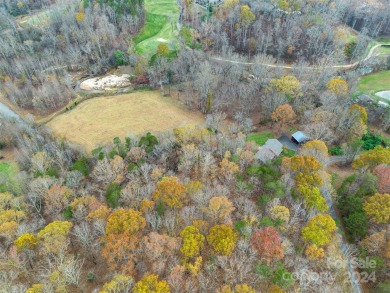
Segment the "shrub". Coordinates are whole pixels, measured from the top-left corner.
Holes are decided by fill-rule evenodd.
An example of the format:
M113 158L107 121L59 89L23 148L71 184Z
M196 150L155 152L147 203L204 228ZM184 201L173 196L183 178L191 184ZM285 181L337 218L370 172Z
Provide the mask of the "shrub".
M119 184L115 183L111 183L108 187L106 191L106 195L105 195L108 205L112 208L118 207L119 203L120 196L121 192L121 187Z
M272 274L272 270L265 264L261 264L261 263L255 267L255 273L259 275L263 278L267 278Z
M363 149L367 150L371 150L375 148L376 146L381 145L382 141L382 137L379 135L372 134L369 132L365 133L362 138L363 144Z
M349 43L345 45L344 50L344 54L345 52L346 57L351 58L352 58L354 52L357 45L356 41L353 41L349 42Z
M96 275L92 272L88 272L87 279L87 280L91 282L95 280L96 280Z
M344 154L344 153L343 149L339 146L334 146L336 147L329 147L328 150L329 155L338 156L340 156Z
M90 169L88 165L88 161L87 158L83 157L82 157L76 161L75 162L72 167L72 171L80 171L83 175L87 176L90 172Z
M272 278L272 283L284 289L286 289L292 285L293 285L294 281L294 279L291 273L282 266L280 266L280 268L275 271Z
M56 168L52 167L53 168L49 168L46 172L46 175L52 177L59 178L58 172Z
M125 53L120 50L115 50L113 54L115 66L119 66L127 64L127 57Z
M63 217L67 220L72 219L73 217L73 212L71 207L69 205L63 212Z

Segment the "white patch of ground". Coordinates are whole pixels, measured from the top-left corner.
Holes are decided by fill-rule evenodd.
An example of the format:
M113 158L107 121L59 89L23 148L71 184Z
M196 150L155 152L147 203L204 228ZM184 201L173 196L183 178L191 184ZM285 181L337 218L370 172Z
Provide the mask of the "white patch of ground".
M376 93L375 95L382 98L390 101L390 90L386 91L381 91Z
M131 82L129 81L130 75L128 74L124 74L120 76L114 75L110 75L102 77L97 77L85 80L80 85L80 89L85 90L107 90L127 87L131 85Z
M164 43L168 42L166 39L162 38L158 38L157 41L160 42L166 42Z

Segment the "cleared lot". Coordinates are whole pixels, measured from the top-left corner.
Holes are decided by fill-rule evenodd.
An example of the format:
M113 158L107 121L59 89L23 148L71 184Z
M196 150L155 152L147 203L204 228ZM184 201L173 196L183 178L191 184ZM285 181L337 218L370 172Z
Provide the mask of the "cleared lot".
M55 135L65 138L74 143L85 146L88 151L99 145L110 142L115 136L124 137L130 133L137 134L142 134L148 131L156 132L168 130L179 126L186 123L193 123L197 124L202 123L203 119L202 115L187 110L180 104L176 101L170 98L162 97L158 91L147 91L114 96L99 97L85 101L72 110L56 117L46 125L53 130Z

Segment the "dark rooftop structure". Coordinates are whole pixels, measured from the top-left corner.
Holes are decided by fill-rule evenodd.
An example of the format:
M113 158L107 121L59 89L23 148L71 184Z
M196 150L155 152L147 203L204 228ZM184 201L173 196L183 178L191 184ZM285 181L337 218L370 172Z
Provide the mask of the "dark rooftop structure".
M292 136L291 140L295 143L297 144L301 144L306 142L311 139L305 134L305 133L301 131L296 131L298 132L295 132Z

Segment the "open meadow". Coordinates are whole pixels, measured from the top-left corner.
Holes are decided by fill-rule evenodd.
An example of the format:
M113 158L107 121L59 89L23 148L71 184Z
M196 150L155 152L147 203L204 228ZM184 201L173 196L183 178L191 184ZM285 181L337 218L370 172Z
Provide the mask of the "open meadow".
M77 107L70 111L56 117L46 125L58 136L63 137L74 143L84 146L87 150L91 150L96 146L110 142L116 136L123 137L129 134L142 134L148 131L156 132L168 130L179 126L186 123L198 124L202 123L203 119L202 115L197 113L186 110L179 102L167 97L162 97L158 91L144 91L133 93L114 96L109 96L94 98L81 103Z
M150 56L156 53L157 46L161 43L168 43L174 40L177 33L177 24L179 9L176 0L145 0L145 7L147 14L146 21L144 27L139 34L135 37L134 41L136 45L136 52L140 54L145 54ZM171 51L176 48L171 47Z
M388 71L382 71L367 75L361 78L358 84L357 89L357 93L359 94L363 94L365 93L370 95L374 97L376 92L387 90L390 90L390 70L386 70Z

